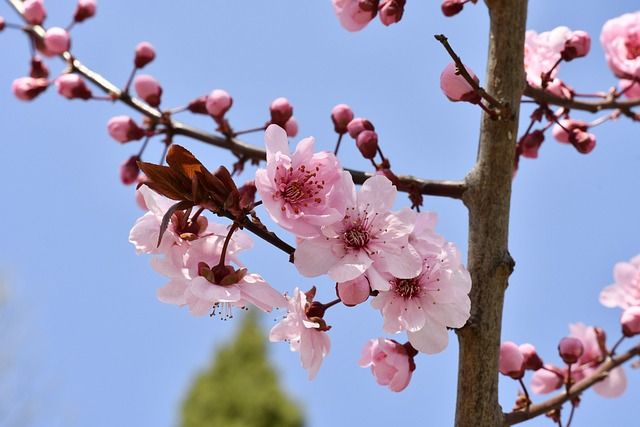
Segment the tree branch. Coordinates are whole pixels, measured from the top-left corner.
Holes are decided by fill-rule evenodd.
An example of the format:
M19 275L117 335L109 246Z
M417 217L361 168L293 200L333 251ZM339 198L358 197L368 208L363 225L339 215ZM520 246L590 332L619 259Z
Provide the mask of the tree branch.
M583 392L595 384L605 379L611 370L623 364L635 356L640 355L640 343L626 352L615 358L611 358L599 366L590 376L583 379L572 386L568 393L564 392L547 400L539 404L533 405L526 409L504 414L503 419L505 425L514 425L543 414L551 410L560 408L566 402L578 396Z

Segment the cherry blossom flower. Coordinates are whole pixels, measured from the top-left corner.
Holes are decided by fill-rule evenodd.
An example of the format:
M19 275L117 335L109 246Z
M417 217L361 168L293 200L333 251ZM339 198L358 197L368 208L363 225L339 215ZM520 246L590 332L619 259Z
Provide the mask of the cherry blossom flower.
M373 289L386 290L391 286L380 274L385 271L396 277L409 279L419 274L421 269L421 260L418 254L408 242L408 236L413 231L415 222L415 213L406 207L395 213L389 212L396 198L397 190L385 176L376 175L366 180L357 195L350 175L346 174L352 192L346 195L347 203L346 213L342 219L321 228L322 235L316 238L302 240L298 244L294 257L294 265L303 276L312 277L327 274L336 282L344 282L355 279L366 272Z
M626 309L632 306L640 306L640 255L637 255L628 262L621 262L616 264L614 268L614 284L607 286L601 293L599 299L601 304L607 307L618 307Z
M269 337L270 341L274 342L288 340L290 344L291 351L300 352L302 367L308 370L308 377L310 381L315 377L322 363L324 357L330 353L330 341L326 331L329 328L319 322L308 318L306 311L308 307L307 295L296 288L293 297L287 297L287 308L288 312L283 320L272 328Z
M546 394L558 389L564 384L564 379L568 373L566 369L556 367L550 364L547 364L542 368L535 371L532 376L530 387L533 392L537 394Z
M524 60L524 66L528 83L533 86L542 87L542 76L550 72L550 80L553 80L558 71L557 63L560 59L566 43L572 34L569 28L561 26L551 31L545 32L539 34L532 30L527 31L525 35Z
M348 173L343 171L338 160L332 153L325 151L318 153L313 153L314 143L313 138L305 138L299 142L294 153L290 153L286 132L277 125L270 125L265 132L265 140L267 155L267 168L256 171L255 184L266 209L271 217L277 224L299 237L304 238L320 235L320 226L334 223L343 217L347 199L346 194L349 190L349 185L353 186Z
M367 367L371 366L371 370L378 383L383 386L388 386L392 391L399 392L405 389L409 383L415 366L413 358L415 354L409 354L407 348L399 343L393 340L380 337L376 340L370 340L362 350L362 356L358 363L362 367Z
M419 251L422 258L422 269L419 274L407 279L398 278L383 272L383 277L387 278L391 288L387 291L380 291L371 303L373 308L380 309L384 319L383 330L387 333L396 333L407 331L408 338L414 348L422 353L433 354L443 351L448 344L448 335L447 328L458 328L463 327L470 315L470 300L468 296L471 286L470 275L461 263L460 253L453 243L446 243L439 252L426 253Z
M378 11L379 0L332 0L333 2L335 15L339 18L341 25L347 30L353 32L362 30L376 15Z
M525 368L524 367L524 358L518 346L512 342L503 342L500 346L499 368L499 372L514 379L521 379L524 375Z
M626 14L619 17L608 20L603 26L600 38L601 43L605 52L605 57L608 64L615 75L625 79L640 78L640 11Z
M360 276L353 280L337 283L336 290L340 299L345 305L352 306L359 304L367 300L370 295L371 290L369 281L365 274Z

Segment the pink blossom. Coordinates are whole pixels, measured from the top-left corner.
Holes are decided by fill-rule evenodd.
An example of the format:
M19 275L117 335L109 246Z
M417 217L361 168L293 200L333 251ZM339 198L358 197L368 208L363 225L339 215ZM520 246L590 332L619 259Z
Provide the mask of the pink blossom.
M276 99L271 103L269 108L271 117L270 124L276 124L284 128L287 121L292 117L293 113L293 108L290 103L285 97L281 97Z
M524 66L528 83L533 86L538 87L542 87L542 76L550 72L550 82L554 78L558 71L557 63L560 59L566 43L572 34L569 28L562 26L548 32L544 32L539 34L531 30L526 32L525 36L524 59Z
M530 386L532 391L537 394L546 394L558 389L564 384L564 380L567 374L566 369L558 368L549 364L538 370L533 373Z
M544 135L543 131L539 129L527 134L520 140L519 145L522 151L522 155L527 158L537 158L539 148L544 140Z
M536 371L542 367L543 363L541 359L537 353L535 348L532 344L528 343L524 343L519 346L518 347L524 359L524 370L532 370Z
M69 35L67 31L62 28L56 27L52 27L45 32L43 40L44 40L44 45L49 54L54 55L58 55L63 53L69 50L71 40Z
M353 306L362 303L368 299L371 291L369 281L365 275L361 275L355 279L344 282L337 283L336 290L339 297L344 304L348 306Z
M382 23L386 26L399 22L402 18L406 1L407 0L382 0L378 6L379 16Z
M129 185L137 182L140 169L137 162L141 159L136 155L132 156L120 165L120 179L124 185Z
M110 119L107 124L109 134L115 140L122 143L140 139L145 136L145 131L137 125L133 119L127 116L117 116Z
M349 174L343 171L335 155L326 151L314 154L314 138L305 138L299 142L294 153L290 153L287 137L284 130L276 125L270 125L265 132L265 142L267 153L267 164L265 169L257 170L255 178L255 185L269 214L277 224L299 237L307 238L320 235L320 226L333 223L343 217L347 199L345 193L350 191L349 185L353 185L346 178Z
M381 337L376 340L370 340L362 350L362 356L358 363L362 367L367 367L371 366L371 370L378 383L383 386L388 386L392 391L399 392L405 389L409 383L415 366L413 355L409 355L406 347L393 340L387 339Z
M623 333L625 337L631 337L640 334L640 306L633 306L624 310L621 316L621 321Z
M42 0L25 0L23 4L24 11L22 15L28 24L35 25L41 25L46 17L46 11Z
M628 262L621 262L616 264L614 268L614 283L605 288L601 293L599 299L601 304L607 307L618 307L626 309L632 306L640 306L640 255L637 255Z
M443 351L448 344L448 335L447 328L458 328L463 327L470 315L470 300L468 296L471 286L470 275L461 263L461 255L453 243L446 243L438 252L423 252L425 246L418 245L422 259L422 268L419 274L406 280L383 273L390 286L388 291L380 291L371 303L373 308L380 309L384 319L383 330L387 333L398 333L406 329L409 340L414 348L423 353L431 354Z
M589 154L595 147L596 143L596 139L595 135L587 132L589 125L582 120L564 119L555 125L552 132L555 139L560 142L572 144L581 154Z
M332 0L333 2L335 15L339 18L341 25L347 30L353 32L361 30L375 17L378 11L379 0Z
M55 79L55 84L58 90L58 93L68 99L75 99L77 98L87 100L92 98L92 93L80 76L76 74L64 74Z
M148 42L144 41L138 44L135 49L135 54L134 61L135 67L139 69L142 68L154 60L156 55L154 46Z
M625 79L621 79L619 83L621 92L624 92L625 97L631 99L635 99L640 98L640 79L633 80Z
M338 104L332 109L331 116L332 121L334 125L334 130L339 134L343 134L347 132L347 125L353 120L354 116L353 112L349 106L345 104Z
M508 376L514 379L521 379L524 375L524 358L518 346L512 342L503 342L500 346L499 371L502 375Z
M337 282L345 282L354 279L367 272L373 289L389 289L390 284L381 277L380 272L387 272L396 277L407 279L415 277L421 270L421 258L408 242L408 236L413 230L415 222L415 213L406 207L395 213L390 212L397 195L397 190L385 176L374 176L366 180L357 194L353 185L351 175L347 173L344 177L351 191L345 192L346 210L340 212L338 220L321 228L322 235L312 239L306 239L299 242L294 257L294 263L299 272L306 277L314 277L325 274Z
M134 82L134 87L138 96L144 100L148 104L153 107L158 107L161 101L162 89L158 81L154 78L152 76L143 74L135 77Z
M24 101L30 101L46 90L49 84L46 78L21 77L13 81L12 86L12 91L17 98Z
M640 78L640 11L626 14L619 17L608 20L604 25L601 33L600 40L605 52L605 57L610 68L616 76L627 79Z
M74 22L82 22L87 19L94 16L96 12L96 0L78 0L77 8L74 14Z
M464 101L476 104L480 102L481 98L472 86L465 80L463 76L457 73L457 67L455 63L451 61L445 68L441 74L440 79L440 86L442 91L449 100L453 102ZM474 81L478 84L479 80L475 75L471 69L465 66L466 70Z
M293 116L289 118L285 124L284 128L286 133L288 137L293 137L297 136L299 129L298 123L295 117Z
M591 42L589 34L583 31L578 30L571 33L570 37L566 40L565 46L562 52L562 58L566 61L570 61L574 59L586 56L590 50Z
M319 370L324 357L330 353L330 341L326 331L328 328L317 321L312 320L307 317L306 311L308 307L307 295L296 288L294 292L293 298L287 297L287 313L283 321L274 326L271 331L269 337L270 341L274 342L288 340L290 344L291 351L300 352L302 365L303 368L308 370L308 376L309 380L313 379Z
M208 95L205 102L205 106L208 113L212 116L216 118L220 118L231 108L233 101L230 95L225 91L221 89L215 89Z

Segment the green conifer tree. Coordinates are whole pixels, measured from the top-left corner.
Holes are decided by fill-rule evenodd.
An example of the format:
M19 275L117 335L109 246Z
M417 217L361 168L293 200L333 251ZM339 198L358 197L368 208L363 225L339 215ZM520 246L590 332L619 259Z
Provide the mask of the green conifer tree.
M286 396L280 388L277 375L267 358L265 342L266 338L253 311L244 316L240 330L235 340L222 347L218 352L211 366L197 377L183 404L181 422L181 427L300 427L304 424L301 410L296 403Z

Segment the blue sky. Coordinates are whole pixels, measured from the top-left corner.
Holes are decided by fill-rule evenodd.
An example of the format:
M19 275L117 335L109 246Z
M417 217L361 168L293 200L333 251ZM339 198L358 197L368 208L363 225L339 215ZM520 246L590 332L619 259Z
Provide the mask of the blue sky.
M158 302L154 291L165 282L127 240L130 228L142 213L133 201L133 188L120 185L117 166L140 148L135 143L121 146L108 137L105 124L112 115L131 114L125 106L103 102L66 101L51 89L32 103L18 102L11 93L11 81L28 73L29 51L25 37L17 31L0 32L0 130L4 208L0 220L5 225L0 250L0 274L12 284L14 306L24 330L17 341L23 370L34 378L35 426L94 426L133 425L167 427L175 425L177 410L193 376L208 363L215 348L231 336L238 323L190 316L186 310ZM360 33L349 33L340 28L329 1L205 2L100 1L97 17L74 28L72 51L82 62L122 86L130 71L135 44L146 39L156 46L158 57L145 69L164 85L163 107L176 107L220 87L235 97L228 119L237 130L262 125L268 118L268 104L280 95L290 99L300 126L299 138L315 135L317 149L332 149L337 139L328 116L333 105L345 103L375 124L384 151L397 172L435 179L462 179L475 161L480 110L468 104L452 104L440 93L438 76L450 59L432 35L444 33L468 66L483 80L488 20L485 5L468 6L455 19L442 17L438 2L409 1L402 23L386 28L376 20ZM522 159L514 187L509 248L517 264L508 289L503 340L533 343L547 362L558 363L555 347L573 321L602 326L614 341L618 336L620 311L602 307L597 300L600 290L612 282L612 266L639 253L637 183L640 178L640 150L637 125L624 118L596 127L597 148L587 156L549 138L542 146L539 160ZM377 385L369 371L356 366L365 340L381 336L382 316L366 304L354 308L336 307L325 316L331 326L332 350L314 381L309 382L296 354L283 343L271 345L271 355L285 386L305 407L310 427L398 423L452 425L458 353L453 332L449 348L438 356L419 356L411 385L399 395ZM594 39L589 57L562 65L559 77L581 92L603 91L616 84L597 41L603 21L631 11L627 3L582 2L532 1L528 28L544 31L562 25L588 31ZM624 397L608 401L588 391L575 417L574 426L636 425L630 412L640 392L638 373L628 368L629 388ZM282 255L259 243L242 260L279 290L318 285L320 300L332 299L333 285L326 279L301 279ZM439 232L466 252L466 211L459 201L427 197L424 208L439 212ZM181 138L175 142L186 146L211 168L232 162L226 152ZM47 25L66 26L73 12L75 1L49 2ZM363 169L369 167L353 146L342 144L341 159L345 166ZM501 403L506 409L513 404L516 387L512 381L501 381ZM212 121L186 115L181 119L212 131ZM153 141L144 160L158 161L162 145ZM11 23L19 20L5 3L0 12ZM58 59L48 62L54 74L65 67ZM263 144L260 134L246 136L248 143ZM266 330L280 314L265 315ZM544 417L527 425L552 425ZM576 112L574 118L596 118ZM249 170L239 180L252 179ZM400 195L398 208L407 201Z

